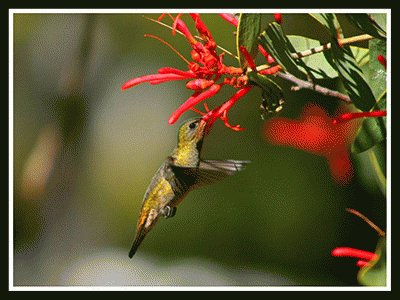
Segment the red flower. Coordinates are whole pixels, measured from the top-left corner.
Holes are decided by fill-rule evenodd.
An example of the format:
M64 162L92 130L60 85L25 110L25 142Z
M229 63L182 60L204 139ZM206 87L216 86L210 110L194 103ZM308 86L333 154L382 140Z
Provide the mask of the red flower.
M338 247L334 249L333 249L331 255L337 257L352 257L360 259L357 262L357 266L362 267L370 266L369 265L369 261L373 261L378 259L378 255L372 252L348 247Z
M369 262L377 260L379 258L377 254L372 252L348 247L337 247L332 250L331 255L337 257L351 257L358 258L357 264L360 268L365 267L370 265ZM382 237L385 236L385 232L364 215L357 210L350 208L345 209L350 213L360 218L365 222L373 229Z
M275 21L279 24L283 23L282 22L282 15L279 13L275 13L274 16Z
M241 68L228 66L223 63L224 52L218 55L216 51L217 45L207 27L201 19L199 14L191 13L190 15L194 22L197 30L201 36L201 41L195 39L188 29L185 23L181 20L179 15L175 18L169 15L173 22L173 33L178 31L184 35L192 47L191 54L192 61L190 62L178 53L178 55L188 63L188 70L181 70L169 67L165 67L158 70L158 74L147 75L131 79L122 85L123 90L130 88L141 83L148 82L151 84L157 84L169 81L178 80L187 80L186 88L194 91L193 94L177 109L172 113L168 121L169 125L175 123L183 113L190 109L208 116L204 118L208 121L208 127L211 127L213 122L218 118L222 119L227 126L235 130L241 130L240 126L230 126L227 120L227 113L234 103L247 93L250 88L247 77ZM196 105L217 94L224 85L229 85L239 90L225 104L218 107L213 111L208 111L206 115L195 108ZM173 47L164 41L157 37L152 35L145 35L158 39L168 46L174 51L177 52ZM223 14L225 19L229 19L231 23L234 23L234 16ZM246 49L242 49L242 53L246 53ZM163 18L165 13L159 19Z
M384 67L386 69L387 64L386 59L383 55L379 55L378 54L377 59Z
M347 113L343 114L333 120L333 124L337 124L340 123L345 122L359 118L368 117L382 117L387 115L387 112L385 111L372 111L370 112L365 112Z
M267 60L268 64L272 64L275 63L275 60L259 43L258 48L260 52Z
M238 26L238 19L232 14L222 13L218 15L222 16L221 17L236 27Z
M199 14L191 13L190 15L194 22L197 30L201 37L197 39L192 35L184 22L180 18L182 14L178 14L175 18L169 14L162 14L156 22L160 22L163 17L167 15L173 20L172 28L175 35L176 31L185 36L192 49L190 53L193 61L189 61L168 43L156 36L147 34L145 36L157 39L169 47L176 53L188 64L188 70L181 70L169 67L165 67L158 70L158 74L147 75L131 79L126 82L121 86L123 90L130 88L141 83L148 82L151 84L158 84L175 80L187 80L186 88L194 91L193 94L178 108L172 113L168 120L168 124L173 124L178 120L180 116L188 110L192 110L204 116L202 120L207 121L208 132L217 119L221 119L227 127L236 131L244 129L239 125L233 126L229 124L227 117L229 109L248 92L252 88L245 73L246 71L239 67L227 66L223 63L224 52L218 55L216 51L217 45L210 32L207 27L201 19ZM234 95L223 104L210 111L205 102L206 113L201 112L195 106L209 98L217 94L224 85L230 85L237 90ZM243 46L239 48L249 65L253 71L257 71L256 66L251 56ZM259 71L261 74L270 75L280 71L280 65L276 65ZM237 27L238 21L234 15L230 14L221 14L219 15L233 25ZM261 47L262 52L269 64L275 62L273 58Z
M275 118L271 119L265 123L264 132L268 141L274 144L288 146L303 150L326 158L328 162L333 178L338 182L344 184L349 182L353 175L353 168L349 157L348 148L356 133L356 129L360 123L357 122L334 125L331 119L321 107L314 105L307 105L302 114L298 120L282 118Z

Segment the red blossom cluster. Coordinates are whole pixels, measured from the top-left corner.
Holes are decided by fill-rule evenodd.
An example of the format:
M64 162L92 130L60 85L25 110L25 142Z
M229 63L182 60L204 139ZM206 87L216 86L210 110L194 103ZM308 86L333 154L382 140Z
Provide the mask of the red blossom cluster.
M192 49L191 54L192 61L188 63L188 70L184 71L169 67L165 67L158 70L158 74L148 75L134 78L123 84L122 89L124 90L144 82L148 82L152 85L174 80L189 80L186 84L186 88L192 90L193 94L175 111L173 112L168 121L169 125L175 123L183 113L190 109L200 112L194 108L199 103L217 94L223 85L230 85L238 90L234 96L227 101L231 103L233 99L238 99L248 92L249 88L246 75L245 77L242 69L237 67L227 66L223 63L223 59L224 53L218 55L216 51L217 45L211 33L201 19L199 14L191 13L190 15L194 22L195 26L201 37L201 40L197 40L191 33L184 22L180 19L180 15L174 18L172 15L168 14L173 22L173 28L174 32L177 30L181 32L190 44ZM228 125L226 114L231 105L225 105L223 111L219 108L213 112L208 112L205 119L209 120L210 127L215 119L222 117L227 125ZM239 131L239 126L228 126ZM164 14L159 17L159 21L166 15Z
M122 85L123 90L127 89L144 82L148 82L151 84L158 84L175 80L189 80L186 84L186 88L192 90L193 94L177 109L172 113L168 120L169 125L175 123L184 112L192 110L203 115L203 120L207 122L208 130L217 119L221 119L227 127L237 131L244 129L239 125L233 126L229 124L227 116L229 109L246 94L251 90L251 86L245 73L246 71L239 67L227 66L223 63L224 52L218 55L216 50L217 45L210 32L198 13L189 13L201 38L197 40L191 33L186 25L181 19L181 13L174 17L169 14L161 14L159 21L167 15L172 19L173 34L177 31L183 34L189 43L192 49L190 53L192 61L188 61L179 54L188 64L188 70L181 70L170 67L164 67L159 69L157 74L146 75L134 78L129 80ZM199 110L195 108L195 106L218 93L224 85L230 85L237 90L233 96L224 103L210 111L205 103L207 113L203 113ZM256 67L250 55L244 47L240 47L241 52L247 61L251 69L256 70ZM238 22L234 15L230 14L219 14L232 25L237 26ZM272 74L280 69L279 65L259 72L263 74ZM151 35L146 35L160 40L177 52L173 47L159 38ZM272 58L264 50L263 54L270 62Z

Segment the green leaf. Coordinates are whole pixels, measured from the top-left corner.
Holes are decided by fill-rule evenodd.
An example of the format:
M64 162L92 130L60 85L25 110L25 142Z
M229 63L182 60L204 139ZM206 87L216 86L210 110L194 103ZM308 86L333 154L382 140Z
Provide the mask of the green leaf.
M385 67L378 61L377 56L382 55L386 57L386 41L377 39L369 40L370 57L370 61L368 67L368 72L366 73L366 77L374 95L377 99L386 89L386 83L387 73Z
M360 284L368 286L386 286L386 240L383 236L379 241L375 252L379 258L375 262L371 262L371 266L361 268L359 272L357 277Z
M386 32L386 26L387 14L379 13L373 13L369 16L371 16L372 21L376 23L378 27L380 27L382 29Z
M305 57L301 59L307 66L312 74L318 79L323 78L334 78L338 76L337 72L331 65L327 60L322 52L319 52ZM287 35L287 37L295 49L295 52L299 53L303 51L308 50L321 46L320 41L312 39L301 36L293 35Z
M377 184L382 193L385 198L386 196L386 186L387 188L386 181L386 143L384 142L380 142L382 143L376 145L369 150L371 151L368 151L368 155L370 163L371 163Z
M266 76L257 72L251 71L246 73L250 82L258 86L263 90L267 92L273 96L274 97L278 98L282 98L283 94L282 90L279 85Z
M385 14L377 14L376 18L380 20L379 21L382 25L382 16L385 18L384 27L382 27L378 24L377 20L375 20L367 14L363 14L357 13L359 14L345 14L348 20L365 33L381 39L385 39L386 38L386 34L385 30L386 26L386 19Z
M379 117L377 118L373 117L369 117L364 120L352 145L352 149L351 149L353 153L361 153L386 140L386 117ZM382 95L382 96L372 110L386 110L386 93Z
M329 13L317 13L315 14L310 14L310 16L311 16L324 26L325 29L328 30L332 37L341 38L341 34L342 30L340 25L337 19L335 14Z
M357 63L349 46L344 45L340 47L337 41L339 32L341 34L341 28L339 22L334 14L329 13L327 14L310 14L315 18L329 30L331 34L331 55L342 82L349 96L356 107L363 111L369 111L376 102L370 87L367 83L362 72Z
M368 63L369 61L369 49L360 47L352 46L350 46L350 48L352 52L358 66L361 67Z
M349 46L344 45L340 47L335 39L332 39L331 43L332 47L331 50L332 56L341 80L351 100L357 108L363 111L369 111L376 102L375 97L366 81L362 72L355 59Z
M253 58L256 56L258 49L257 50L258 41L257 39L260 34L261 30L261 14L246 14L240 13L239 20L237 30L236 42L236 46L239 59L239 63L242 68L247 68L247 62L239 50L239 46L244 46Z
M268 25L266 30L260 35L259 40L260 43L264 48L276 61L285 70L297 77L305 78L304 74L299 68L296 61L291 57L291 53L295 52L294 48L288 39L283 32L281 27L277 22L273 22Z

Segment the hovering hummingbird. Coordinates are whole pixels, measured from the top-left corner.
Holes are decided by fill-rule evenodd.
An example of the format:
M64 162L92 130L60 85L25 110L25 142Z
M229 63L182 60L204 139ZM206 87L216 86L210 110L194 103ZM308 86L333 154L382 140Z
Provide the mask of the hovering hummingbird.
M227 160L204 160L200 159L200 155L204 137L207 131L207 123L200 118L186 120L180 127L178 131L178 142L176 147L156 172L151 181L144 196L136 230L136 234L129 255L130 259L135 254L139 246L148 232L153 228L160 216L167 218L173 217L177 211L177 207L182 201L189 191L204 185L213 183L226 177L230 176L243 169L251 161Z

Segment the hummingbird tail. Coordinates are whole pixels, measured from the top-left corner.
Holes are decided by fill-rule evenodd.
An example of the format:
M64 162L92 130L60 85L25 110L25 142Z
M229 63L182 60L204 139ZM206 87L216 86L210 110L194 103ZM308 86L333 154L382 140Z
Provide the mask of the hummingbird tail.
M143 228L141 228L136 235L129 253L129 257L132 258L136 252L138 248L142 242L146 234L146 230Z

